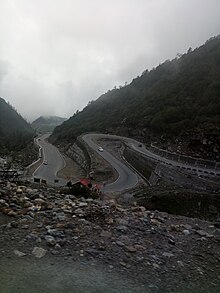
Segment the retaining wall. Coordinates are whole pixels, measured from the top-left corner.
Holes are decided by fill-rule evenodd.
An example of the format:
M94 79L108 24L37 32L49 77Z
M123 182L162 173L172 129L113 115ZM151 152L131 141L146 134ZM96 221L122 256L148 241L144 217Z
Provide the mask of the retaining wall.
M196 167L200 167L210 169L216 170L220 170L220 162L205 160L188 156L183 155L170 152L159 148L151 144L150 150L154 153L159 155L162 157L172 160L182 163L193 165Z

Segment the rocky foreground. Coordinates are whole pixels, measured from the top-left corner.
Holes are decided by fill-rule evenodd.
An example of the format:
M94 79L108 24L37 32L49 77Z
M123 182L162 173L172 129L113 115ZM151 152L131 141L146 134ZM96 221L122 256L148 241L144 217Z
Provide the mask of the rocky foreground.
M176 216L156 211L150 211L143 207L134 205L127 207L118 204L112 200L108 201L88 198L78 198L70 194L60 194L58 190L47 188L33 188L10 183L0 185L0 257L31 258L43 259L50 257L56 259L61 258L74 261L85 261L89 264L101 266L106 273L117 272L126 278L132 278L133 282L143 286L143 292L220 292L220 221L215 223L180 216Z

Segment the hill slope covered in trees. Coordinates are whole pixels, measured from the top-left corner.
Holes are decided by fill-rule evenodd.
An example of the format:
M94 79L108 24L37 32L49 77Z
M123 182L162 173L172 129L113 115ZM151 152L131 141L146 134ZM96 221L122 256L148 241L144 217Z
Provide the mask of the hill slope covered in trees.
M33 139L34 135L34 131L31 127L17 112L12 106L7 103L4 99L0 98L0 150L0 154L4 154L10 151L14 151L19 150L23 148Z
M31 123L31 126L39 133L41 133L52 132L56 126L60 125L62 123L66 120L68 119L56 116L41 116L35 120Z
M82 111L75 114L69 119L55 129L52 136L52 140L59 142L67 140L70 141L83 132L91 131L110 132L138 137L147 142L153 139L162 142L167 147L179 143L180 151L191 154L198 154L201 156L218 159L219 151L220 115L219 111L220 107L220 36L212 38L200 47L192 51L190 47L187 53L171 61L168 60L151 71L146 70L142 75L134 79L130 84L120 88L109 91L100 97L95 101L91 101Z

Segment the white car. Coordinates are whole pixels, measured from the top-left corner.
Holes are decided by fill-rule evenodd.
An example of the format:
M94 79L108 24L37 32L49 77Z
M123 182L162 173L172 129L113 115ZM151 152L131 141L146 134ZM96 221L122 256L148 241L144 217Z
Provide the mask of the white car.
M98 147L98 149L101 153L102 152L105 150L101 147Z
M46 160L44 160L43 164L46 165L48 165L48 161Z

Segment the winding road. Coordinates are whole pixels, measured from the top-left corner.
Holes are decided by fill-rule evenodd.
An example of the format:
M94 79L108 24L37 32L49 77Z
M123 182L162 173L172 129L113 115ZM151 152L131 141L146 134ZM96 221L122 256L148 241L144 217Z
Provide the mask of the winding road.
M217 170L208 166L201 166L193 164L185 163L171 159L164 157L161 156L151 151L145 147L142 143L130 138L119 136L107 134L86 134L88 135L83 135L82 138L89 136L94 138L95 139L99 139L104 138L112 140L120 140L124 142L128 147L145 156L146 157L153 159L153 160L163 164L168 165L171 167L177 167L181 169L185 170L189 172L194 172L196 176L197 174L199 177L202 173L203 174L207 176L220 176L220 172Z
M118 175L118 177L116 181L105 186L105 192L115 192L124 190L129 189L135 186L138 182L138 178L134 171L117 159L115 157L105 150L101 153L98 149L99 145L96 143L95 139L102 137L104 137L104 135L94 134L87 134L82 136L83 141L88 144L88 146L98 153L101 156L107 161L108 161L113 168L117 171Z
M145 148L143 144L133 139L114 135L105 134L89 133L81 136L82 140L92 149L96 152L108 162L115 169L118 174L118 177L116 181L111 183L104 186L104 192L117 192L132 188L138 183L138 177L136 173L125 164L117 159L105 149L101 151L97 149L101 146L97 142L98 139L102 139L121 140L131 148L143 155L152 159L158 162L169 165L172 167L177 167L185 169L190 171L196 172L198 175L202 173L208 174L212 176L220 175L216 171L210 170L206 168L198 167L168 159L160 156L152 152ZM37 140L38 145L42 148L44 161L46 160L47 164L42 163L34 173L33 176L46 180L50 184L61 186L62 185L66 185L67 181L61 178L57 178L57 172L65 166L65 162L62 156L56 147L46 141L49 135L48 133Z
M47 164L42 163L33 174L33 176L39 178L43 179L47 181L47 183L54 185L55 184L60 186L65 185L66 185L66 180L57 177L57 172L63 168L65 167L65 162L62 156L56 147L46 141L50 134L46 134L37 139L37 144L42 148L43 156L43 162L47 162ZM57 183L54 182L56 181Z
M101 153L98 149L99 145L95 142L96 134L88 134L82 136L83 141L91 148L95 151L107 161L110 163L113 168L117 171L118 175L117 180L109 184L105 184L104 191L107 192L117 192L132 188L138 183L138 177L131 169L105 150ZM42 148L43 156L43 161L48 163L46 164L42 163L34 173L33 176L39 178L46 180L48 184L54 185L56 180L58 180L57 186L66 185L67 181L61 178L57 178L57 172L65 166L65 162L62 156L56 147L51 144L47 142L48 134L41 136L37 141L37 144Z

